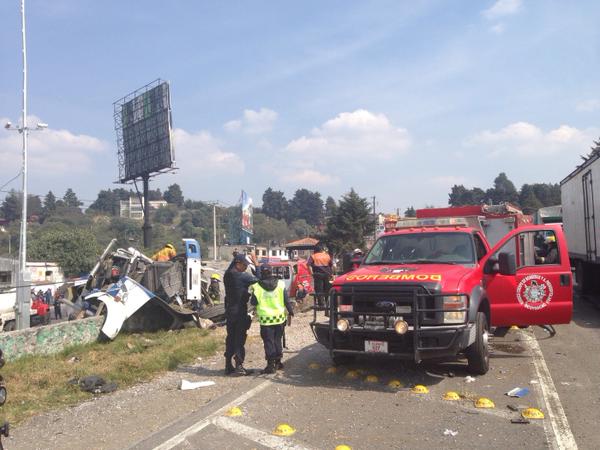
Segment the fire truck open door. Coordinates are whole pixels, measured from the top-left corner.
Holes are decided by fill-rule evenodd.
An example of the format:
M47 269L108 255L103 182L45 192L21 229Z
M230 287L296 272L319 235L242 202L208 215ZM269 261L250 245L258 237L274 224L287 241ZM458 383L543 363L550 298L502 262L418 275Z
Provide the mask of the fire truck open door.
M482 259L484 287L490 304L491 326L500 327L515 325L536 325L569 323L572 316L572 278L566 241L560 225L522 227L511 231Z

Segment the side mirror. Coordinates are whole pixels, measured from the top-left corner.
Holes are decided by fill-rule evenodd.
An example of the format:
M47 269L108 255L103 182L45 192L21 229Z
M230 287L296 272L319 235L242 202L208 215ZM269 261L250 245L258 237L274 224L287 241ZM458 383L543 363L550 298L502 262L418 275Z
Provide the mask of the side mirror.
M516 275L516 259L514 254L505 253L505 252L498 253L499 273L503 275Z

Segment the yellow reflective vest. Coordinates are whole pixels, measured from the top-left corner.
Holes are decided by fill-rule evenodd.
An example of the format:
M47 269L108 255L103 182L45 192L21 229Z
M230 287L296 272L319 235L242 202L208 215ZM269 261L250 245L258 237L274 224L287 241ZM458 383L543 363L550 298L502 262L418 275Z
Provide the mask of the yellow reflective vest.
M252 284L251 289L253 294L257 300L256 313L257 311L258 320L261 325L277 325L286 322L286 309L284 299L284 295L285 285L283 281L279 280L276 287L272 292L265 289L258 283Z

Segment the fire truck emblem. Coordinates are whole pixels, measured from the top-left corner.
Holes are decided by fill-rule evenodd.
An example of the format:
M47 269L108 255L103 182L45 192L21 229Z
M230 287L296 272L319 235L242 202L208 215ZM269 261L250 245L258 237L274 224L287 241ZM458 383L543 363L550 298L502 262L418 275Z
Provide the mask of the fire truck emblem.
M553 287L549 280L540 275L533 274L525 277L521 280L517 287L517 299L521 305L530 310L540 310L546 307L550 302L553 296Z

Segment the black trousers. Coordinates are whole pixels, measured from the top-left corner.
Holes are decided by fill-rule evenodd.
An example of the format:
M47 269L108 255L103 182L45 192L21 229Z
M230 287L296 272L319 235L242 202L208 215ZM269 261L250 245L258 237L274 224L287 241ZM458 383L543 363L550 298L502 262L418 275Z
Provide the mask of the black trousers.
M260 328L261 337L263 341L265 352L265 358L268 360L277 359L281 359L283 355L283 348L282 341L285 323L275 325L261 325Z
M241 364L244 362L245 356L245 344L247 336L247 331L250 327L251 321L250 317L246 314L237 316L227 317L226 328L227 332L226 341L225 358L228 360L234 357L236 361Z
M331 287L330 281L330 277L328 275L319 273L314 273L313 276L314 290L316 295L318 299L322 301L326 298L329 291Z
M55 319L60 318L62 318L62 316L60 304L55 304L54 307L55 315Z

